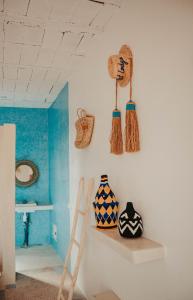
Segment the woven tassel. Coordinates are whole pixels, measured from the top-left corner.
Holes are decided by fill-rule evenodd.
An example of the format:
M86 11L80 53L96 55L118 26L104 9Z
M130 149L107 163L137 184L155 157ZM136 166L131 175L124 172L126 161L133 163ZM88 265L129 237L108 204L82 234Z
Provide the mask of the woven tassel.
M135 102L134 102L131 100L127 102L126 109L126 118L125 123L126 121L125 130L125 151L128 152L136 152L140 150L139 131L137 115L136 111L136 107Z
M116 79L115 84L115 90L116 94L115 101L115 108L112 115L112 127L110 143L111 145L111 153L116 154L122 154L123 152L123 140L122 136L121 117L121 113L118 109L117 107L118 91L118 83Z
M123 152L123 141L122 136L121 119L121 112L117 109L116 108L113 112L112 117L112 129L110 142L111 144L111 153L116 154L122 154Z

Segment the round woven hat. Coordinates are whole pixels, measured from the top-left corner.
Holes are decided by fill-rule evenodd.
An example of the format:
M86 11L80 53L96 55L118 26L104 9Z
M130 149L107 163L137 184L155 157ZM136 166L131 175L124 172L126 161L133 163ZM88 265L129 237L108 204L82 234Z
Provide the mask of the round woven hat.
M111 77L111 78L116 79L117 79L118 83L121 87L127 86L132 76L133 72L133 57L131 49L126 45L123 45L120 50L118 55L111 55L108 60L108 70Z

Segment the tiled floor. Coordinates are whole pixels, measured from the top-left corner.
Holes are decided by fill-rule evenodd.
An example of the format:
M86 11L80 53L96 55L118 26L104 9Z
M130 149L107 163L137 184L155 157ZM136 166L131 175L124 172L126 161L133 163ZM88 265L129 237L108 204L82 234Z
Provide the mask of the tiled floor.
M49 246L35 246L27 248L20 248L16 249L16 272L22 273L29 270L41 269L42 268L60 266L63 264L62 260L58 257L56 253L52 247L48 245Z
M16 249L16 272L18 272L25 275L38 280L57 286L59 286L63 267L63 263L57 255L51 246L36 246L25 249L23 248ZM70 279L69 281L68 277L65 283L65 287L68 289L70 283ZM75 289L75 295L81 295L80 291L77 286Z

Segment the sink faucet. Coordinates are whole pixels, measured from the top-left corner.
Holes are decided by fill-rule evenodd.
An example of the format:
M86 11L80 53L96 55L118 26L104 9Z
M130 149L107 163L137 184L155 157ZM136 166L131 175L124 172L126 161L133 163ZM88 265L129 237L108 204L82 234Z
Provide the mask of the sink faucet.
M30 218L30 213L24 212L23 216L24 230L24 242L22 247L24 248L28 248L29 246L29 234Z

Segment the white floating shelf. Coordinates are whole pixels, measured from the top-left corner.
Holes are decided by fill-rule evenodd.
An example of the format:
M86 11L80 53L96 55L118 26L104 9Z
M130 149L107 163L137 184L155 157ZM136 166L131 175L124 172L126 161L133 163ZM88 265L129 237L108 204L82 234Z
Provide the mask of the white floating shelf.
M37 211L44 211L53 210L53 205L33 205L35 206L29 205L22 206L19 204L18 206L16 203L15 210L18 213L31 213Z
M104 292L93 296L92 299L95 300L122 300L116 295L115 294L115 293L111 291L106 291L108 292Z
M158 243L149 239L143 237L135 239L126 239L121 237L117 229L113 229L101 230L97 229L93 225L91 229L96 238L110 247L120 255L128 260L133 263L136 264L162 259L165 257L165 247Z

